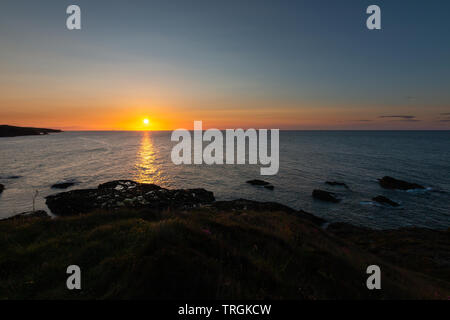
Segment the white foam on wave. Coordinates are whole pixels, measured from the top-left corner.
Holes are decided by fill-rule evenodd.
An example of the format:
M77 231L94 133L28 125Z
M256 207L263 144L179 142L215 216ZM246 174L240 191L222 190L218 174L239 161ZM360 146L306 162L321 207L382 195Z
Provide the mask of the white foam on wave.
M429 191L433 191L433 188L429 187L428 187L424 189L412 189L406 190L406 192L411 193L424 193Z

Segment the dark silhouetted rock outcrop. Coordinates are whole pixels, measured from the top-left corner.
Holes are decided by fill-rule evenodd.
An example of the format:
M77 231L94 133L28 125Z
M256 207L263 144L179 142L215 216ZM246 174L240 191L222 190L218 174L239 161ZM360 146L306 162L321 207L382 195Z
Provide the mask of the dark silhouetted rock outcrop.
M313 191L312 196L317 199L328 202L337 203L341 201L341 200L336 197L334 193L322 190L316 189L314 190Z
M75 190L52 195L46 197L46 204L53 213L57 215L72 215L91 212L96 209L115 209L123 207L140 209L141 208L151 208L156 209L177 208L186 209L213 202L215 199L213 193L202 189L187 189L171 190L163 188L153 184L138 183L130 180L118 180L98 185L98 189L93 189Z
M272 190L274 189L274 186L268 182L262 180L254 179L256 180L250 180L245 182L247 183L256 186L262 186L267 189Z
M386 176L381 179L378 180L382 188L389 189L407 190L416 189L425 189L424 187L420 185L415 183L411 183L393 178L389 176Z
M66 189L77 184L78 183L74 181L72 182L67 182L57 183L51 186L51 188L56 189Z
M270 185L270 183L262 180L254 179L256 180L249 180L245 182L252 185L262 186L269 185Z
M328 185L333 186L342 186L348 189L349 189L348 185L347 184L343 182L333 181L328 181L324 182Z
M386 204L394 207L398 207L399 205L399 204L393 201L386 197L382 196L379 196L372 198L372 200L381 204Z

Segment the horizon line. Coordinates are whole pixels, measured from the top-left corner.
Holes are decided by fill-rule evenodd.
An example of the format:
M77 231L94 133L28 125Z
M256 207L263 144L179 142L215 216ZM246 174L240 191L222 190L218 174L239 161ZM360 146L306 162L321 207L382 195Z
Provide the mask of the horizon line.
M265 129L269 130L290 131L450 131L450 129L281 129L273 128L269 129L265 128L229 128L225 129L218 129L218 130L222 131L229 130L240 130L238 129L246 130L253 129L258 130ZM63 131L61 132L171 132L177 130L181 130L194 131L194 129L177 128L179 129L163 130L129 130L125 129L121 130L117 129L103 129L105 130L91 129L70 130L58 129ZM200 131L206 131L210 129L216 129L218 128L210 128L208 129L203 129Z

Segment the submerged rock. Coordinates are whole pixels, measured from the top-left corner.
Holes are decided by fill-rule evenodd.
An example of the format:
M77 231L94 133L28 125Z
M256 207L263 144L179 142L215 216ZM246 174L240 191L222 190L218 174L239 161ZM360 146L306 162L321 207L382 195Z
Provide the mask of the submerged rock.
M388 189L408 190L415 189L424 189L426 188L416 183L412 183L401 180L396 179L389 176L386 176L381 179L378 180L381 187Z
M312 196L315 198L323 201L337 203L341 201L341 200L336 197L334 193L322 190L316 189L314 190L313 191Z
M75 181L71 182L65 182L53 184L51 187L53 189L64 189L68 188L77 184L77 182L73 182Z
M51 195L46 197L46 204L52 212L57 215L73 215L87 213L97 209L115 209L123 207L140 209L141 208L166 209L169 208L188 208L203 204L212 203L215 199L213 193L202 189L187 189L173 190L165 189L153 184L139 183L129 180L118 180L105 183L99 185L97 189L91 189L75 190Z
M246 181L246 183L256 186L262 186L267 189L272 190L274 189L274 186L268 182L261 180L256 179L252 180Z
M378 196L371 199L374 201L383 204L387 204L394 207L398 207L399 205L399 204L393 201L386 197L382 196Z
M0 176L0 179L17 179L21 178L21 176L13 175L11 176Z
M262 180L255 179L253 180L249 180L245 182L252 185L264 186L267 185L270 185L270 183Z
M331 186L342 186L348 189L349 189L348 185L347 184L343 182L333 181L326 181L325 183Z
M3 184L0 184L0 195L2 193L5 188Z

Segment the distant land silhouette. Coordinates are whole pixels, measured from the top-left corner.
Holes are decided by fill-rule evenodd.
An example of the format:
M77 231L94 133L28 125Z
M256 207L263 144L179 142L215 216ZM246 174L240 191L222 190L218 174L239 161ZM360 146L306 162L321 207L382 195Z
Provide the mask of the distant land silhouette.
M13 137L17 136L38 135L45 135L49 133L57 133L62 132L62 130L54 129L39 128L27 127L22 127L6 125L0 125L0 137Z

